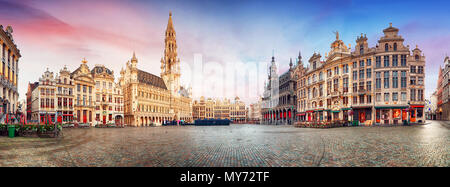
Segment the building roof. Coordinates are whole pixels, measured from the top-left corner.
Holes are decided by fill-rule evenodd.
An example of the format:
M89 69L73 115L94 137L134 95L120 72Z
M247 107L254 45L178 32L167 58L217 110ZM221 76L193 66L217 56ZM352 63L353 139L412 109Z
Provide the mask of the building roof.
M141 70L138 70L138 77L137 77L139 82L142 83L157 87L167 90L167 88L162 78L158 76L152 74Z

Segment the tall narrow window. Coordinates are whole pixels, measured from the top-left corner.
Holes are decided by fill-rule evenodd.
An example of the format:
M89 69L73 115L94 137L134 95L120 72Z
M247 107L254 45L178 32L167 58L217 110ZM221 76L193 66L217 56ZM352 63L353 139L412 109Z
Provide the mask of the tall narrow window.
M389 50L389 46L386 42L385 47L385 51L388 52Z
M394 51L397 51L397 43L394 43L393 48Z

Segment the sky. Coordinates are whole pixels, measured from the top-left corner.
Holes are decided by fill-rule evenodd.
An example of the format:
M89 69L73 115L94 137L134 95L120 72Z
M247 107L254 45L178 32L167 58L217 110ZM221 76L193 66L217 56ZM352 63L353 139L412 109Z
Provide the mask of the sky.
M247 103L254 102L263 91L264 82L267 78L267 68L273 53L278 64L280 74L288 70L290 57L295 60L300 50L305 64L315 51L323 55L330 51L330 45L335 39L334 31L338 31L345 44L355 46L356 37L363 33L369 38L369 46L374 47L378 39L383 35L382 30L391 24L400 29L399 33L405 40L405 45L410 45L412 50L417 44L426 56L425 79L427 98L436 90L438 70L450 48L450 1L355 1L349 0L315 1L230 0L167 0L163 1L121 0L72 1L68 0L0 0L0 24L4 26L11 25L14 31L13 36L22 56L19 62L19 97L24 100L28 82L36 82L47 68L56 73L66 65L73 72L85 57L91 69L97 64L102 64L114 71L117 80L120 71L135 51L138 59L138 68L156 75L160 74L160 61L164 51L164 33L171 10L177 36L178 56L181 61L181 84L193 88L193 97L197 98L202 95L209 97L225 97L232 98L238 96ZM198 65L199 58L204 65Z

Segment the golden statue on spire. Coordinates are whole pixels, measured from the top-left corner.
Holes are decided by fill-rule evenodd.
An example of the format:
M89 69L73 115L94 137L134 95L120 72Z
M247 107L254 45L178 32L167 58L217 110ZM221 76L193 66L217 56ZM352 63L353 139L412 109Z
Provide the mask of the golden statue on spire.
M336 40L339 40L339 32L338 31L334 31L336 32L332 32L336 34Z

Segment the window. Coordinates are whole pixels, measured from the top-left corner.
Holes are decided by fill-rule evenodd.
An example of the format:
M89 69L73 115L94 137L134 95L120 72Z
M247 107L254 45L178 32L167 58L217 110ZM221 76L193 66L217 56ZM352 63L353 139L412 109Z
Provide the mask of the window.
M379 102L381 101L381 93L376 93L376 101Z
M393 48L394 51L397 51L397 43L394 43Z
M376 89L381 89L381 72L376 72Z
M418 77L417 84L418 85L423 85L423 77Z
M366 70L367 76L367 78L371 78L371 71L372 73L371 68L369 68Z
M353 80L357 80L358 79L357 76L357 71L353 71Z
M392 66L396 67L397 65L398 67L398 55L393 55L392 58Z
M389 46L386 42L385 47L385 51L388 52L389 50Z
M353 83L353 92L356 93L357 91L357 83Z
M376 68L380 68L381 66L381 56L376 56Z
M367 86L366 84L367 90L367 91L371 91L371 81L367 81Z
M98 81L96 81L96 87L99 88L100 88L100 82Z
M390 56L386 55L384 57L384 67L389 67L389 57Z
M319 80L323 80L323 73L321 71L319 74Z
M393 93L392 94L392 100L394 101L398 101L398 94L399 93L395 92Z
M360 82L359 85L359 89L360 91L364 91L364 82Z
M323 84L320 84L319 87L319 96L322 97L323 95Z
M87 89L85 88L87 88L84 84L83 87L83 93L86 93Z
M364 53L364 47L361 43L360 48L360 54L363 55Z
M412 73L416 73L416 66L411 66L410 69L411 74Z
M370 104L372 103L371 97L373 97L371 95L367 95L367 103Z
M357 62L353 62L353 68L357 68Z
M316 62L313 62L313 69L316 69Z
M385 71L384 74L384 88L389 88L389 71Z
M361 60L360 63L360 67L364 67L364 60Z
M367 59L367 66L371 66L371 59L369 59L371 58Z
M357 104L358 102L357 101L358 97L356 96L354 96L353 99L353 104Z
M359 77L360 79L364 79L364 70L360 70L359 73Z
M401 92L401 99L402 101L406 101L406 94L408 93L404 92Z
M80 92L80 86L81 85L77 84L77 91Z
M415 55L415 60L418 61L419 61L420 58L419 55Z
M410 85L416 85L416 77L412 76L411 78L410 76Z
M410 92L410 100L412 101L416 101L416 94L415 96L416 92L415 89L411 89Z
M401 88L406 88L407 84L407 82L406 71L401 71Z
M401 55L401 66L406 66L406 55Z
M364 102L364 95L362 95L358 96L361 98L359 99L361 104L365 103Z
M385 102L389 102L389 93L384 93L384 100Z
M335 72L335 75L339 75L339 67L335 67L334 70L335 70L334 74Z
M344 78L343 81L343 90L344 88L343 92L345 93L348 92L348 85L349 87L348 82L348 78Z
M423 90L421 89L416 90L419 92L417 93L418 97L417 100L419 101L423 101L424 99Z
M349 68L348 64L345 64L344 67L343 73L348 73L349 72Z
M334 81L334 86L333 84L334 88L334 91L338 91L339 86L338 88L339 83L339 79L334 79L333 83Z
M423 66L417 66L418 70L418 72L416 73L423 74L424 73L424 69Z
M392 88L393 87L394 88L398 88L398 71L393 71Z

